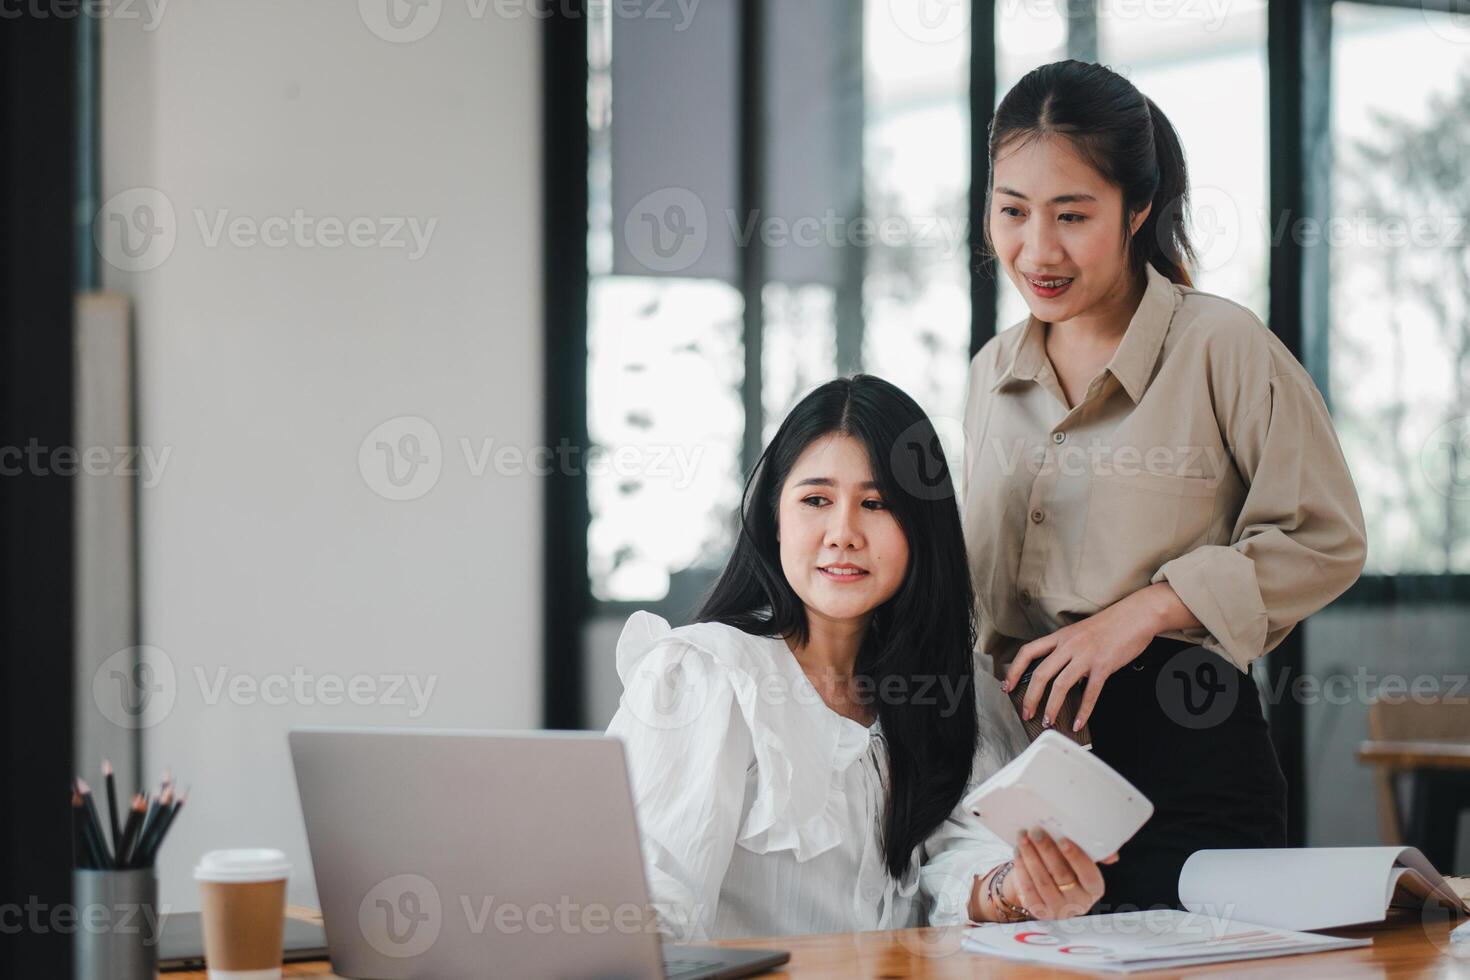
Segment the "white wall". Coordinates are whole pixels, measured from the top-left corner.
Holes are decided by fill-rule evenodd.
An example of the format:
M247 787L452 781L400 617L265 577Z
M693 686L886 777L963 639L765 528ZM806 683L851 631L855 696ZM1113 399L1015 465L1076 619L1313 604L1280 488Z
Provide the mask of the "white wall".
M368 724L514 728L540 724L540 486L511 466L475 475L460 445L532 448L541 430L539 23L527 16L496 18L494 5L430 4L441 20L425 38L396 44L372 33L359 11L374 4L254 0L247 3L169 3L159 19L108 19L103 33L104 199L143 186L110 206L127 220L148 203L160 228L171 204L176 222L136 261L116 250L108 205L103 207L104 256L134 272L107 266L107 283L136 300L140 440L152 451L170 453L158 484L141 489L141 633L173 666L172 706L144 731L144 769L155 780L169 764L194 791L160 862L162 900L176 909L198 908L189 870L207 848L244 845L283 846L296 863L291 901L316 902L285 734L298 724ZM437 221L421 259L400 248L210 244L196 212L210 228L222 209L261 225L271 216L375 220L373 237L395 216ZM412 703L331 706L287 688L283 705L244 689L209 702L222 669L233 684L333 677L368 685L384 674L411 675L434 686L424 714L410 718ZM360 467L359 447L378 424L404 415L426 418L442 441L438 483L416 499L393 502L374 438ZM408 429L390 424L384 440L393 446Z

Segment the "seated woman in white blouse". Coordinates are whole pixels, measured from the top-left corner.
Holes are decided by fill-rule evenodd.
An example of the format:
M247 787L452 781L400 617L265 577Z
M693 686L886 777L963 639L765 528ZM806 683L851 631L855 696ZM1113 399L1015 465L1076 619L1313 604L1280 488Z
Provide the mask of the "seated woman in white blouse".
M676 629L645 611L631 617L617 646L617 667L626 690L608 732L625 740L652 894L661 930L676 941L860 930L1085 914L1103 892L1100 870L1078 847L1036 831L1015 853L959 806L964 794L1016 755L1027 744L1017 716L988 669L975 670L972 596L953 486L932 426L913 399L880 378L860 376L824 384L796 405L766 449L747 486L738 541L726 568L693 624Z

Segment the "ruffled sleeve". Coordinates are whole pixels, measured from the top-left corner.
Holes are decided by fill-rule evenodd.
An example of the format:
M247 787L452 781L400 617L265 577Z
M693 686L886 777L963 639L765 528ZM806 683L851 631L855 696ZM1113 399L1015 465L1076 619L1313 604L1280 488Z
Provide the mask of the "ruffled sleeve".
M969 923L968 905L975 876L985 874L993 867L1013 857L1013 848L982 825L963 805L963 798L1027 747L1027 739L1015 712L986 663L977 663L975 675L977 708L979 715L979 740L971 776L960 804L924 844L924 859L920 874L929 925L940 926Z
M660 931L678 943L708 939L716 916L721 885L734 847L742 806L746 769L752 754L750 736L725 673L709 656L689 644L660 636L668 633L667 623L643 612L631 618L618 645L618 669L624 685L620 706L608 730L625 744L653 906Z

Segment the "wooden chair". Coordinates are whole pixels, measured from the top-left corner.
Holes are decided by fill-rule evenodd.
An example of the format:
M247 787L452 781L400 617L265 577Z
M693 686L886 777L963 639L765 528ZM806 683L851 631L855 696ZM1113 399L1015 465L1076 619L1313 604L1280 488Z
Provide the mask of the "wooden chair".
M1361 744L1356 755L1361 763L1375 767L1380 827L1385 844L1404 844L1404 819L1395 786L1396 776L1407 771L1415 783L1409 817L1413 822L1410 835L1418 846L1424 847L1424 837L1442 838L1448 826L1450 856L1438 858L1446 863L1453 859L1453 834L1459 812L1428 813L1438 797L1447 807L1464 797L1464 787L1470 779L1470 708L1461 697L1451 701L1404 697L1390 701L1379 699L1370 704L1368 717L1370 740ZM1432 819L1444 821L1444 825L1430 823Z

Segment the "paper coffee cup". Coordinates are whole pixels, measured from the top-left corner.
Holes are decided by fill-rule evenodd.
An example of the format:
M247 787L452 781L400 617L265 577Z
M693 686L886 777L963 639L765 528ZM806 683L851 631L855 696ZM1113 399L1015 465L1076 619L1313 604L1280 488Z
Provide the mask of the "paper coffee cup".
M206 964L210 980L278 980L282 974L282 948L287 880L292 867L283 852L273 849L216 850L203 855L193 874L200 888Z

